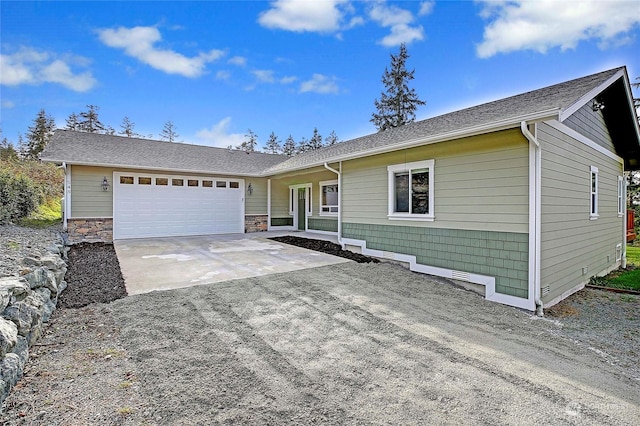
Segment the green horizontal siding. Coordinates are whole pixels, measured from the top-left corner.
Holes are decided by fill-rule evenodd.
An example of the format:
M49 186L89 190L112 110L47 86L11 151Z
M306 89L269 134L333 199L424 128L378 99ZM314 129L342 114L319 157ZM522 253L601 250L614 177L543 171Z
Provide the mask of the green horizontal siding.
M338 232L338 223L337 219L318 218L312 217L308 217L308 229L315 230L331 232Z
M271 218L271 226L293 226L293 218L291 217L286 217L282 218Z
M521 233L435 228L349 223L343 223L343 237L367 241L367 248L416 256L417 263L437 267L496 277L495 292L523 298L528 298L528 234Z

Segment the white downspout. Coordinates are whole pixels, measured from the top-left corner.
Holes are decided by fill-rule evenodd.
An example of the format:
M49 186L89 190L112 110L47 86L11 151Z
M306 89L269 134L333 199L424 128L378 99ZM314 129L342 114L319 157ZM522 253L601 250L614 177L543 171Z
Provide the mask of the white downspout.
M540 249L541 231L541 149L536 137L528 129L526 121L521 121L521 131L534 148L535 154L535 189L535 202L533 208L534 217L533 224L533 237L535 246L533 260L533 270L534 292L534 300L536 307L536 315L543 316L543 304L541 300L540 265L541 247Z
M340 161L339 166L339 171L332 168L325 162L324 167L328 170L336 174L338 178L338 232L337 239L338 237L338 242L344 250L344 245L342 242L342 161Z
M64 171L64 177L63 198L62 203L63 227L63 231L67 230L68 203L67 201L68 197L68 185L69 187L68 178L67 167L66 162L63 162L61 166L58 166L58 168L62 168Z
M625 177L624 170L624 163L623 165L623 171L622 175L623 183L623 232L621 260L621 268L626 269L627 265L627 211L628 207L627 204L627 181Z

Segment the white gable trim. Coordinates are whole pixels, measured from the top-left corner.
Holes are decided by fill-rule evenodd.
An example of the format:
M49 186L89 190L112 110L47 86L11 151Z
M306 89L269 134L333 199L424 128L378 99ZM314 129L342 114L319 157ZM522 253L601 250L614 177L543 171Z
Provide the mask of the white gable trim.
M556 120L544 122L549 125L549 126L579 141L583 143L593 149L622 164L624 164L624 160L616 154L596 143L590 139L574 130L562 123Z
M577 111L603 91L621 77L625 74L623 69L620 69L612 76L603 83L590 91L584 95L570 107L563 111L559 115L559 121L562 122Z

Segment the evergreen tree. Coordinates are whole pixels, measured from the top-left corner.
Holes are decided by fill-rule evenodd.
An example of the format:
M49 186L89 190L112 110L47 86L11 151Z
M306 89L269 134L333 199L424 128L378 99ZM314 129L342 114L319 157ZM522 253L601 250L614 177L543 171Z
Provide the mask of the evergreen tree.
M42 152L52 136L55 129L55 121L51 116L46 114L45 110L41 109L33 121L33 125L28 128L27 134L26 157L30 159L37 159L40 153Z
M246 152L255 152L257 147L258 141L258 136L250 129L248 129L248 133L245 136L246 140L236 147L236 149L242 150Z
M18 154L12 143L8 141L5 136L0 143L0 160L9 161L16 161L19 159Z
M80 127L78 115L72 112L66 120L66 125L65 129L69 130L78 131L80 130Z
M284 144L282 150L284 155L291 157L291 156L295 155L296 151L296 144L292 136L290 135L289 135Z
M329 136L326 137L325 141L325 145L327 146L331 146L337 144L335 143L339 143L339 140L335 132L336 131L332 131Z
M274 132L271 132L271 133L265 147L265 152L273 154L280 154L282 150L282 148L277 137Z
M315 150L319 149L323 147L323 140L317 129L318 128L314 128L313 135L309 141L308 144L308 150Z
M94 105L87 105L88 110L84 111L79 114L79 119L78 126L80 131L91 133L95 133L104 132L106 129L103 123L99 120L98 113L99 107Z
M382 78L382 82L385 87L386 91L381 93L380 100L375 99L374 103L377 111L373 113L370 121L377 127L378 131L383 131L387 129L404 125L411 122L415 121L415 113L418 106L427 104L424 101L420 100L415 90L408 85L409 81L414 79L415 70L409 71L406 70L406 62L409 57L404 43L402 42L398 56L391 54L391 62L390 69L386 68Z
M300 154L306 152L310 150L309 142L305 137L301 137L303 138L298 142L296 150L296 154Z
M135 123L130 120L126 115L123 119L121 126L121 130L119 134L130 138L135 137L141 137L141 135L135 132L134 129Z
M176 131L176 128L173 122L170 120L164 123L163 128L159 134L161 140L164 140L170 142L176 142L179 137Z

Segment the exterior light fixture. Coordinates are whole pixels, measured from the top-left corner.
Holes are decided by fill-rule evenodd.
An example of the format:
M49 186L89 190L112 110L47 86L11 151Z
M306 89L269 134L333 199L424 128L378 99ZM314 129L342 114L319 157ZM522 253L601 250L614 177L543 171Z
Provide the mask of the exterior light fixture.
M594 99L592 102L591 107L594 112L600 111L604 109L605 107L604 103L598 100L599 99Z
M251 183L249 183L247 189L248 194L251 195L252 195L253 191L253 188Z
M110 185L106 177L106 175L103 179L102 184L102 190L106 192L110 189L109 188Z

